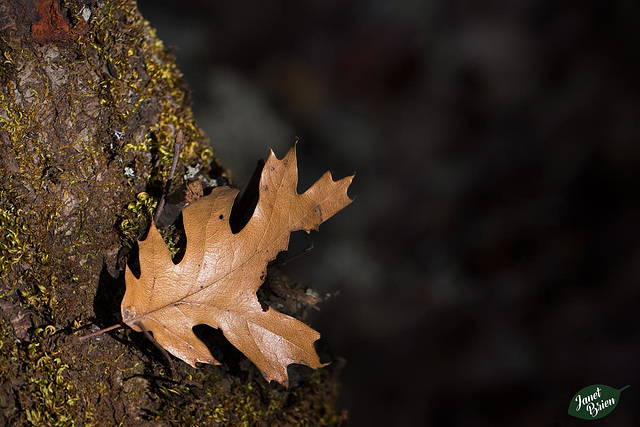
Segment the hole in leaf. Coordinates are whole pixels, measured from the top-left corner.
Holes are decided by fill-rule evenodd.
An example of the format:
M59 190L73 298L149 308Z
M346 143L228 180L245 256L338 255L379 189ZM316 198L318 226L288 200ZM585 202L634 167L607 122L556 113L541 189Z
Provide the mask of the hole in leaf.
M261 173L265 163L263 160L259 160L253 173L242 194L235 199L229 219L230 226L233 234L235 234L241 231L248 222L253 214L257 204L259 195L258 187L260 181Z
M134 244L127 258L128 258L127 264L129 268L135 277L139 279L141 272L139 261L139 244Z
M180 263L184 256L186 251L187 241L186 233L185 233L182 214L180 214L174 225L169 228L169 232L173 243L172 260L174 264Z
M314 343L314 347L319 357L321 363L333 363L336 359L331 351L329 344L321 337Z
M229 366L231 370L237 370L240 362L245 359L245 355L232 345L226 338L222 330L203 324L201 325L197 325L192 328L194 333L208 348L215 359L222 363Z

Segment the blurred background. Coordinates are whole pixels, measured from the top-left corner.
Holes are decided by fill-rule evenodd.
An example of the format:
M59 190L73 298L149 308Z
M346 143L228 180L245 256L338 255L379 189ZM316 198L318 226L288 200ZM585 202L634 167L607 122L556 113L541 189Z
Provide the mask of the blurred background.
M271 1L139 0L140 10L175 54L193 94L194 111L223 164L231 169L238 186L247 182L258 158L266 158L270 146L281 158L298 137L302 192L329 168L338 178L357 172L350 194L357 200L321 227L321 232L296 237L291 245L300 248L313 241L315 249L286 268L291 278L333 295L309 321L320 332L335 358L344 360L343 389L338 406L350 410L352 425L498 426L578 426L585 422L566 415L572 396L588 384L604 384L617 388L630 384L614 413L590 425L629 426L640 424L640 339L638 307L640 300L640 101L637 81L640 71L640 5L637 1L447 0L375 0Z

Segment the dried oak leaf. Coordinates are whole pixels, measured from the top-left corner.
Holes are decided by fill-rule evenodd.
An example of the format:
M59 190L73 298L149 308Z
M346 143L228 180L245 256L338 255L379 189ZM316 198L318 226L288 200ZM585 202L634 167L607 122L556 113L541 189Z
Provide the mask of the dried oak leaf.
M266 276L266 266L280 251L287 250L290 232L298 230L311 231L351 202L346 192L354 176L334 181L328 171L302 195L296 193L298 177L295 147L280 161L272 151L264 166L259 185L259 199L252 217L240 232L233 234L229 224L229 217L238 189L217 186L210 195L201 198L183 210L183 220L187 242L185 254L180 263L174 264L165 243L153 224L147 238L139 243L140 278L136 278L128 267L125 275L126 291L121 308L124 322L136 331L149 330L160 345L174 355L194 367L196 362L218 364L204 343L195 336L192 330L194 325L205 324L222 330L226 338L258 367L268 381L273 380L287 386L287 365L294 363L305 364L315 369L322 367L313 345L321 334L300 321L270 308L264 311L255 294Z

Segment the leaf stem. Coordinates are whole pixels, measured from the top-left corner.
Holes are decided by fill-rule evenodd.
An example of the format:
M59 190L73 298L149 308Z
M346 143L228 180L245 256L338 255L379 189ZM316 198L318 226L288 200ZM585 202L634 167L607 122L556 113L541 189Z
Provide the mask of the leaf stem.
M80 336L79 341L84 341L86 340L110 331L124 327L126 325L123 323L119 323L103 329L102 329L81 337Z
M176 379L175 370L173 369L173 365L170 357L168 353L157 341L150 333L146 327L140 322L136 322L135 325L139 327L142 331L147 339L152 342L157 349L161 352L163 356L167 361L171 376L171 379L174 380Z

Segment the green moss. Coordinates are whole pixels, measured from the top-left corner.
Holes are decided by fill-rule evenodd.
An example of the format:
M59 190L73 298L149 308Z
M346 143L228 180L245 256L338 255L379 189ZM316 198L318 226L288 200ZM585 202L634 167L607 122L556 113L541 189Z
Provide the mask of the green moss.
M61 58L57 64L68 69L68 94L65 122L71 126L78 121L80 115L95 117L96 112L87 107L99 102L100 116L113 132L121 132L124 136L120 163L135 161L145 186L151 190L156 201L167 177L173 157L173 142L178 131L182 130L187 142L179 158L183 163L205 165L213 159L213 151L204 143L205 137L195 124L192 111L188 107L181 73L147 21L141 18L132 1L107 1L91 9L92 15L89 31L77 40L75 57ZM43 68L35 66L32 73L41 86L30 87L19 101L14 95L19 92L14 81L8 81L6 89L0 92L0 128L8 133L19 172L9 174L5 188L11 189L16 178L20 187L26 184L37 193L48 191L62 182L67 183L69 194L77 195L86 193L86 185L97 173L91 165L106 163L96 142L113 136L83 131L69 134L69 163L75 167L61 169L52 162L52 153L45 152L38 138L45 133L41 127L45 106L59 104L59 91L54 91ZM64 204L57 200L47 200L31 209L24 205L17 209L0 189L0 277L5 276L10 268L22 260L29 262L33 250L29 242L43 240L43 234L64 225L65 218L61 218L60 211ZM135 240L146 223L140 214L132 211L131 203L140 204L139 197L132 202L122 201L120 230L128 240ZM3 68L43 63L31 49L11 50L3 38ZM140 118L133 120L145 102L158 102L160 110L138 141L134 140ZM79 252L75 246L96 246L90 232L75 227L68 239L73 242L73 250ZM41 230L28 230L19 222L19 216L47 218L46 226ZM70 17L79 17L83 3L65 0L62 5ZM153 170L143 172L149 167L137 157L142 152L151 152L155 157ZM90 70L109 70L98 78L94 74L83 72L84 67L76 67L74 62L90 64ZM77 197L78 212L83 212L86 204L85 198ZM124 21L126 30L114 35L113 27ZM97 249L87 248L84 262L97 253ZM42 246L40 255L48 258L50 251ZM34 167L43 171L42 177L30 172ZM76 99L69 94L83 93ZM141 186L139 179L134 185Z
M150 220L153 216L157 202L147 192L141 192L136 196L136 200L134 202L130 202L126 207L126 212L118 224L119 231L128 239L136 239L140 234L142 229Z
M14 373L16 364L20 364L20 370L25 374L26 382L24 389L30 397L30 407L23 407L3 408L6 415L21 415L30 425L39 426L67 426L74 425L77 417L77 403L80 398L78 391L68 375L69 365L62 360L65 356L60 350L48 351L50 338L57 330L51 325L35 329L31 340L25 343L11 342L11 334L8 325L0 319L0 351L0 377L5 378Z
M157 393L171 398L166 405L152 412L152 420L167 421L176 425L242 425L246 426L261 425L340 425L346 422L347 414L343 411L335 411L330 403L338 389L326 387L331 376L324 371L315 378L315 372L293 389L288 390L278 386L273 387L255 379L260 375L254 367L248 368L247 377L222 375L210 372L215 369L219 373L221 368L209 368L209 373L204 374L199 370L199 376L204 378L202 382L206 388L196 393L183 383L191 380L186 380L180 385L173 387L173 391L166 390Z
M30 245L26 240L24 234L26 230L26 225L19 220L22 211L11 206L7 209L0 208L0 278L6 275L11 267L20 261L31 262L31 255L29 249ZM2 195L0 192L0 199Z
M182 75L171 56L157 37L154 29L135 11L128 11L123 5L127 2L107 2L104 7L94 10L95 15L92 22L96 23L89 34L79 40L79 44L95 68L105 67L110 71L98 82L88 79L86 83L98 97L101 105L112 113L115 122L125 123L140 110L141 105L153 97L161 98L161 108L155 124L151 125L142 141L127 140L123 147L125 151L150 152L155 153L159 159L157 180L165 182L173 157L173 143L178 132L182 130L187 143L181 154L181 161L185 163L198 162L207 162L213 160L213 151L202 142L205 138L202 132L195 124L192 111L188 106ZM128 12L126 17L134 31L120 34L117 48L110 31L112 20L124 12Z
M311 373L295 391L265 385L255 367L231 373L224 367L205 366L197 370L176 361L174 368L181 380L176 383L167 380L160 357L154 353L153 346L129 330L116 331L121 340L104 337L80 343L74 335L86 333L86 326L116 315L121 282L107 278L107 271L121 270L126 254L119 249L132 245L147 228L170 169L175 136L181 130L187 142L180 155L180 165L192 165L206 171L214 155L200 129L195 124L179 70L149 24L140 17L133 0L91 2L91 21L87 31L72 42L33 47L11 39L9 32L0 36L0 80L0 130L9 136L2 136L0 155L16 163L0 169L0 297L17 308L0 312L0 395L14 397L15 406L0 408L0 424L72 425L79 419L83 425L96 425L159 421L185 425L283 423L337 424L344 416L332 411L330 403L335 394L329 374L324 377ZM62 9L75 26L85 1L61 0ZM61 70L66 82L62 87L51 83L49 66ZM65 137L56 140L50 131L53 122ZM175 248L175 235L164 233L169 246ZM102 397L82 391L94 387ZM97 313L102 308L98 301L109 307L107 312ZM22 342L12 328L17 324ZM126 167L136 172L125 176Z
M57 304L57 301L55 295L55 291L53 287L42 284L38 284L32 288L28 288L19 290L18 293L21 299L24 308L31 309L40 312L44 309L53 310Z

